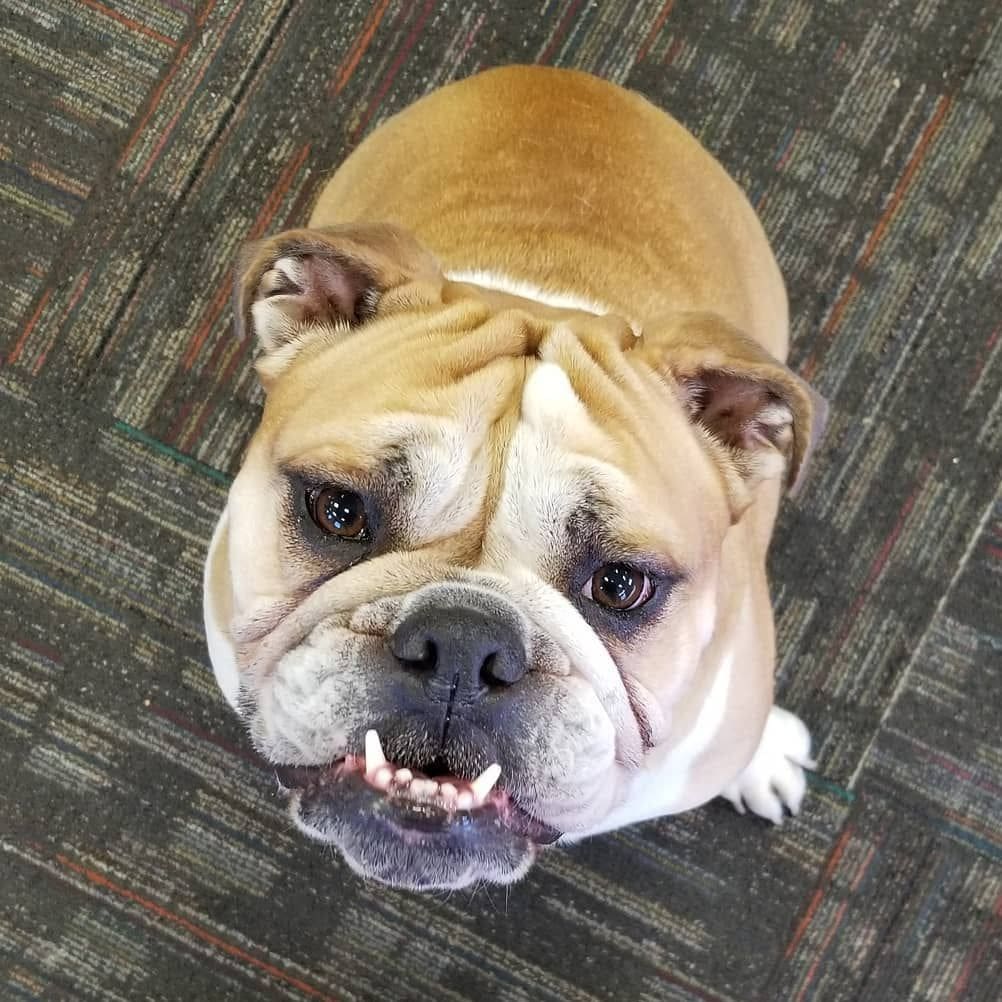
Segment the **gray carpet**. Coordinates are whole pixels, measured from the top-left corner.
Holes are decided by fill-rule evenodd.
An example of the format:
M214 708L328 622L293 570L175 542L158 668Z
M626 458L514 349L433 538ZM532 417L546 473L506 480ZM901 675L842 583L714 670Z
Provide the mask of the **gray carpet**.
M233 0L0 0L0 768L0 999L173 999L720 1000L993 1000L1002 984L1002 322L999 306L1002 193L1002 16L992 0L580 2ZM204 652L198 583L206 542L261 404L246 346L230 337L229 271L242 241L302 221L324 175L381 119L443 82L510 60L583 67L642 91L685 122L736 176L760 212L790 287L795 364L832 402L831 424L806 491L782 515L771 563L779 630L781 696L815 731L821 765L802 816L777 831L716 804L553 853L517 888L425 899L360 883L339 861L293 833L271 780L215 689Z

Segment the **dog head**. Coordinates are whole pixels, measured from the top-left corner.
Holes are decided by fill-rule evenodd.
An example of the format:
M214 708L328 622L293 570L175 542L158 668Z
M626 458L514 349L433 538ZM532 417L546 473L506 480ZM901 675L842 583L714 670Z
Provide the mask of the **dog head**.
M716 628L723 540L765 479L795 478L807 450L812 403L799 379L749 339L712 314L679 314L647 325L641 338L622 320L506 300L445 278L428 251L389 225L291 231L252 247L240 265L235 306L238 328L259 342L258 370L267 393L263 417L230 493L224 533L208 563L207 618L225 638L236 668L232 693L257 748L272 764L290 795L292 817L304 833L337 846L357 871L399 886L451 889L479 880L510 882L526 872L542 844L595 828L623 800L630 777L668 734L672 705L693 674Z

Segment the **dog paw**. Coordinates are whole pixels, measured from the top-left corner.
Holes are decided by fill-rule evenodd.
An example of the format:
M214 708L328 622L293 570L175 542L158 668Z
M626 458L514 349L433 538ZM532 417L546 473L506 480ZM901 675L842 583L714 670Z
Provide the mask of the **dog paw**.
M792 814L798 814L806 789L805 769L814 769L816 764L810 756L811 737L808 729L797 716L775 705L770 711L760 743L751 761L741 774L723 790L721 795L730 801L739 813L745 813L746 809L778 825L782 823L785 808Z

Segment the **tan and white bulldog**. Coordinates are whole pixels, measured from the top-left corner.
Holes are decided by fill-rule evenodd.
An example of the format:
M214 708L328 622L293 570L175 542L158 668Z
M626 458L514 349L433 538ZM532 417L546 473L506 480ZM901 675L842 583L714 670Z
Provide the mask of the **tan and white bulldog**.
M354 869L377 880L412 888L457 888L480 880L509 883L525 874L542 846L695 807L719 795L774 821L799 808L810 763L808 730L796 717L772 704L775 641L764 559L781 491L797 480L819 421L809 389L785 365L789 324L783 282L758 220L737 186L681 125L635 94L582 73L516 66L494 70L437 91L382 125L348 159L324 187L308 226L251 245L237 268L237 327L256 338L267 404L212 541L204 578L208 646L220 686L289 793L293 820L310 837L336 845Z

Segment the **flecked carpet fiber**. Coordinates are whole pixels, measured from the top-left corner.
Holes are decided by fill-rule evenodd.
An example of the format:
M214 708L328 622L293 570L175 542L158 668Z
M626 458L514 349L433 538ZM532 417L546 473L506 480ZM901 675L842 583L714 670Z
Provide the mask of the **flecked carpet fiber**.
M1002 344L1002 12L996 0L675 0L587 2L472 0L0 0L0 999L7 1000L667 1000L742 1002L753 1000L998 1000L1002 995ZM681 119L738 179L763 218L791 290L795 365L832 401L831 424L806 491L783 512L771 561L781 654L779 692L815 731L820 763L803 816L775 830L718 803L551 854L515 889L422 898L361 883L337 859L293 833L273 784L215 689L204 650L199 587L205 545L261 403L246 345L230 335L230 270L241 242L303 220L323 178L378 122L434 86L512 60L581 67L640 90Z

